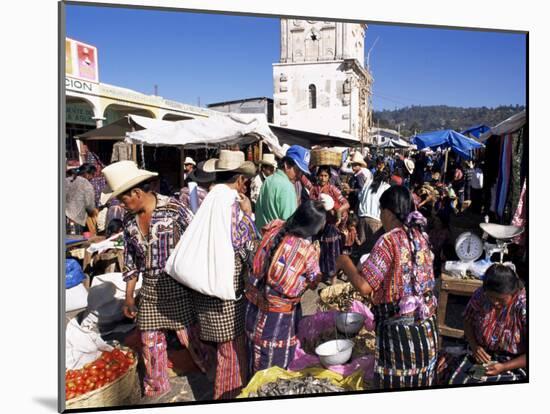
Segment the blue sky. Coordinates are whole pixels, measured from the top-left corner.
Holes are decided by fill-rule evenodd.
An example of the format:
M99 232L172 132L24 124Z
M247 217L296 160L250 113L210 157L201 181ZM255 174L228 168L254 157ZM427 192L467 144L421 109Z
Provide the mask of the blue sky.
M152 94L157 83L159 95L169 99L196 105L200 97L201 106L215 102L252 97L273 95L272 63L279 61L279 19L273 18L144 10L68 5L66 9L66 36L97 46L99 56L99 79L103 82ZM493 106L513 104L525 105L526 89L525 36L520 34L391 26L370 24L366 35L365 52L378 40L370 54L370 65L374 77L373 102L375 110L392 109L410 105Z

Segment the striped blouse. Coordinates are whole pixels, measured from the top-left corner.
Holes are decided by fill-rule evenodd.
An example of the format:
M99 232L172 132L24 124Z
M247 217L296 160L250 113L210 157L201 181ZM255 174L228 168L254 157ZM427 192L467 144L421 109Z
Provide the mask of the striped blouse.
M268 251L271 247L271 242L285 222L281 220L275 220L264 228L265 232L262 241L253 261L253 269L248 278L247 285L247 291L258 289L265 290L265 297L269 302L274 301L278 303L297 303L305 291L317 282L320 274L319 261L319 254L310 241L290 235L285 236L274 254L266 274L264 270L264 264ZM249 298L254 296L246 294Z
M500 312L494 307L485 294L483 288L479 288L473 294L465 310L465 319L471 323L477 343L482 346L485 350L492 352L506 352L514 355L518 355L526 352L527 348L526 339L527 331L526 308L526 292L523 288L515 294L510 305L503 308Z

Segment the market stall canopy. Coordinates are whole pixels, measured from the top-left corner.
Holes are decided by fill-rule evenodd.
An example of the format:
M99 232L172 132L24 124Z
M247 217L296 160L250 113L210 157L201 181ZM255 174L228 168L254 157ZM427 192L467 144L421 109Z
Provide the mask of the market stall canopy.
M427 147L434 149L441 147L442 149L446 148L450 148L457 154L466 159L471 159L471 151L484 147L484 145L453 130L448 130L434 131L416 135L411 139L411 143L415 144L419 150L421 150Z
M172 123L169 121L159 120L136 115L128 115L114 122L99 128L91 130L83 134L75 136L75 139L84 140L124 140L126 136L126 133L135 130L140 130L162 125L168 123Z
M261 114L221 114L213 115L208 118L168 122L143 130L126 133L126 141L135 144L141 144L153 146L181 146L192 149L218 145L231 145L235 144L244 145L252 143L259 140L263 141L276 156L283 157L284 153L277 138L269 128L265 115Z
M479 139L480 135L490 130L490 127L486 125L477 125L469 128L461 132L464 135L471 135Z
M480 136L480 140L483 141L487 140L490 136L495 135L503 135L512 133L517 131L523 127L526 123L526 110L522 110L522 111L508 118Z
M269 124L269 127L279 140L280 144L295 145L300 145L306 148L311 148L316 145L326 147L332 147L336 146L347 147L356 147L362 145L359 141L351 136L347 136L324 134L318 132L294 129L285 127L277 126L273 124Z
M378 148L410 148L412 147L409 143L402 139L398 139L390 138L392 139L388 139L378 146Z

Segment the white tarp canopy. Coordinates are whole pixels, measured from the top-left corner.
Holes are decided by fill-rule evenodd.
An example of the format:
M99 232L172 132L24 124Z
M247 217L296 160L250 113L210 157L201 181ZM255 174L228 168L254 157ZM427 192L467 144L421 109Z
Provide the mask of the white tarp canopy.
M159 120L137 115L130 114L116 121L99 128L92 130L74 137L77 139L82 140L124 140L127 132L134 130L138 130L157 127L171 122L169 121Z
M140 131L128 132L126 136L126 141L135 144L143 144L153 146L184 146L191 149L217 145L247 144L262 140L277 157L284 157L284 152L278 139L270 129L264 114L221 114L206 118L163 123Z
M480 141L484 141L488 139L491 135L503 135L512 133L517 131L525 125L526 121L526 111L525 109L520 112L508 118L480 136Z

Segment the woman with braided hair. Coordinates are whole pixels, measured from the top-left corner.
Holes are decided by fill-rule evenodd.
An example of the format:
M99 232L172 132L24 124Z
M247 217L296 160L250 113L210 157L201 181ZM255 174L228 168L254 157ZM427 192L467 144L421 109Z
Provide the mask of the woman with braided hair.
M411 212L412 205L410 191L402 186L394 186L384 192L380 198L381 222L386 233L379 238L366 261L357 269L347 256L340 256L337 261L337 267L345 272L354 286L365 296L372 294L373 309L376 325L376 342L374 386L381 389L416 387L433 385L439 341L435 317L436 302L432 292L434 288L433 254L430 249L427 235L423 230L427 220L417 211Z
M249 375L275 365L286 369L288 365L293 359L297 341L296 334L297 325L301 316L300 300L305 291L316 286L320 280L321 274L319 266L319 250L309 239L321 232L325 225L326 216L323 202L308 200L300 205L296 211L287 221L275 220L264 228L265 232L261 243L254 258L253 267L246 284L245 294L248 301L246 311L245 325L249 362Z

